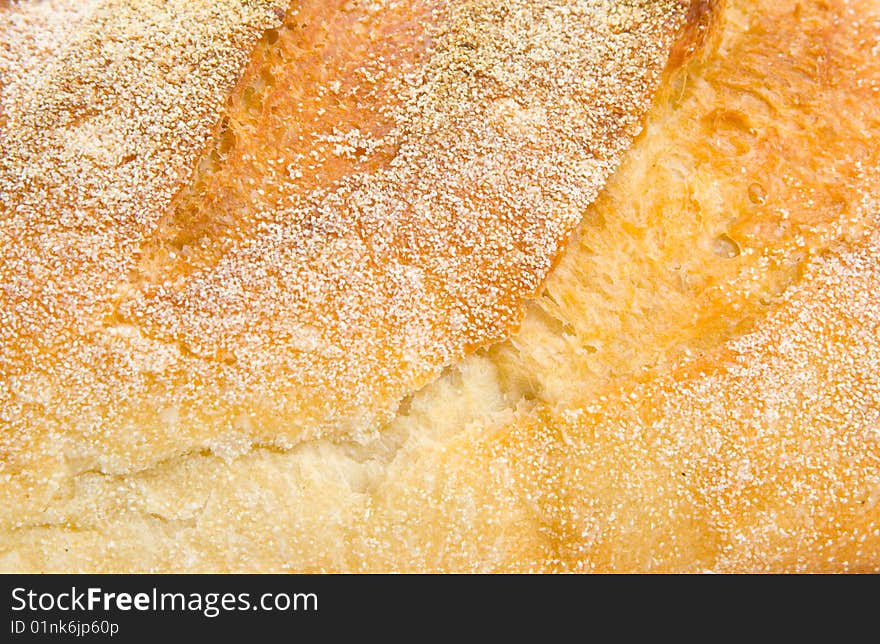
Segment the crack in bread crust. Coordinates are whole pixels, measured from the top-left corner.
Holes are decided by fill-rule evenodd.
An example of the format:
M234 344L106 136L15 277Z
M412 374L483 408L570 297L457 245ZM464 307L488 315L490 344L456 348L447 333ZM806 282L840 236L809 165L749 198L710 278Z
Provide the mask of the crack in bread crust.
M877 2L732 1L708 48L669 78L638 140L585 218L515 337L459 362L408 401L392 421L362 443L317 439L286 449L243 444L240 451L181 453L140 473L108 475L97 469L64 478L53 499L37 501L0 540L0 568L35 570L254 570L877 571L880 560L880 354L880 311L873 295L880 287L880 242L877 238L880 184L880 67L871 53L880 43Z
M5 148L0 177L3 213L0 367L9 385L2 392L4 470L39 496L79 469L126 473L178 454L206 449L232 456L257 443L285 449L320 436L367 440L399 402L468 352L506 336L521 318L523 300L538 289L565 239L639 130L688 9L685 0L567 0L497 4L486 0L292 3L279 26L278 2L250 0L177 4L93 2L79 5L83 27L71 34L50 15L65 2L11 8L1 15L10 84L4 87ZM210 152L186 192L179 194L223 109L222 103L259 34L264 65L249 77L224 114L234 142L209 172ZM57 45L45 55L26 50L37 27L57 29Z

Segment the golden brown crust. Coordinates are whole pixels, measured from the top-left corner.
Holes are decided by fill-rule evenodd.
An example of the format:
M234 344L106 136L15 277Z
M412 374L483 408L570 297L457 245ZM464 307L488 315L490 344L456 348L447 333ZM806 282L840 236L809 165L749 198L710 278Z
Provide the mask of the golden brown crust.
M725 0L691 0L686 18L681 29L678 37L671 50L666 68L672 73L676 73L687 62L695 56L703 54L712 49L708 45L713 36L719 31Z
M133 474L97 470L59 478L54 498L27 501L12 481L3 487L7 499L23 505L18 525L7 521L0 564L5 569L96 570L252 570L877 571L880 560L880 310L872 296L880 286L880 242L876 235L880 175L880 66L872 52L880 45L880 7L875 0L802 2L732 0L710 50L670 77L642 135L585 218L541 295L531 303L518 335L464 360L410 399L372 441L304 441L293 449L249 448L242 453L190 453Z
M4 518L13 513L16 494L31 494L37 500L54 490L54 482L84 457L91 467L97 459L110 464L120 457L87 447L91 441L142 443L149 438L127 434L132 422L110 429L102 421L101 403L112 403L112 390L127 389L125 372L116 383L104 377L98 357L114 332L126 333L111 321L114 302L138 249L183 184L207 142L215 121L261 33L278 21L279 2L264 0L205 2L150 0L135 4L107 1L70 2L50 1L12 6L0 11L0 69L4 122L0 137L0 330L0 405L2 469L11 480L9 501L2 506Z
M116 12L113 3L75 4L84 24L40 61L22 51L33 38L21 19L61 31L51 5L10 10L5 31L12 83L5 88L7 156L0 177L4 198L4 321L0 344L3 373L14 385L5 395L4 464L11 476L34 477L39 468L131 472L180 454L205 449L230 455L260 444L287 449L306 439L330 435L363 440L398 403L468 351L505 336L521 317L522 303L541 284L561 244L636 133L688 8L684 0L570 1L542 5L459 0L452 2L322 2L295 2L278 28L275 2L242 2L190 6L173 25L174 6L147 3ZM246 83L225 114L226 129L170 212L171 191L180 185L205 137L259 27L274 26ZM34 88L17 57L50 70ZM154 22L138 23L130 12L149 14Z

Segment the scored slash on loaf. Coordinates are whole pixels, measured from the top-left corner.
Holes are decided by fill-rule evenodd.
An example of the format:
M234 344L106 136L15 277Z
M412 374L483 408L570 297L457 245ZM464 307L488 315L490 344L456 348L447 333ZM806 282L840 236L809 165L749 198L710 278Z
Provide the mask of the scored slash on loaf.
M636 134L677 40L695 14L682 0L516 2L294 2L279 21L280 2L55 1L11 6L1 12L4 156L0 162L2 306L0 353L4 467L12 484L42 500L77 471L131 472L182 454L204 450L232 456L256 444L288 449L306 439L364 440L409 395L470 351L507 336L520 320L524 299L537 291L569 234Z
M374 571L877 571L880 560L880 343L878 205L880 186L880 4L875 0L740 0L680 3L642 2L314 2L134 3L150 20L106 12L113 2L41 2L0 11L0 222L1 369L0 568L5 570ZM553 256L578 221L557 262Z

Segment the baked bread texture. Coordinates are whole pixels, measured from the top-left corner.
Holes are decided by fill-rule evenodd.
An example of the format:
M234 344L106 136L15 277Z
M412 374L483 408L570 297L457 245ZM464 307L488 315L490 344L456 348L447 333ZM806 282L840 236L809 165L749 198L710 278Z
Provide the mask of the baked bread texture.
M876 195L880 193L880 5L876 0L679 2L673 0L450 2L73 2L46 0L0 7L0 429L0 569L34 571L877 571L880 567L880 259Z

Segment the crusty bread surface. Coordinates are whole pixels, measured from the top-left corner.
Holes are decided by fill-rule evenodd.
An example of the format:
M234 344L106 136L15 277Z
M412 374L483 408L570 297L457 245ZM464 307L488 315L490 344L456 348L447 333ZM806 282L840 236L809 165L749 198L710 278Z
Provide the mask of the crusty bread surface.
M876 0L678 2L513 2L520 11L493 12L494 3L139 2L148 24L101 12L113 3L48 1L0 9L2 328L0 569L35 571L880 571L880 233L877 229L880 187L880 7ZM144 49L123 57L113 48L134 38ZM162 48L168 60L126 69ZM89 65L95 46L106 59ZM37 27L55 36L29 38Z
M295 1L285 10L274 0L95 2L28 2L3 11L4 151L0 188L3 192L3 331L0 338L4 465L36 497L56 493L44 480L93 469L124 474L201 449L233 456L257 445L287 450L308 439L369 440L404 399L468 352L507 335L520 319L525 299L537 291L566 237L635 136L672 51L693 13L685 0L510 2L475 0L387 2Z

